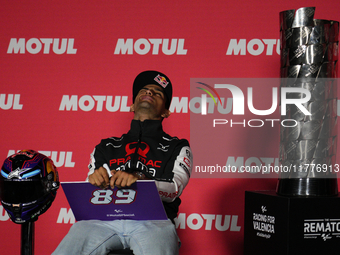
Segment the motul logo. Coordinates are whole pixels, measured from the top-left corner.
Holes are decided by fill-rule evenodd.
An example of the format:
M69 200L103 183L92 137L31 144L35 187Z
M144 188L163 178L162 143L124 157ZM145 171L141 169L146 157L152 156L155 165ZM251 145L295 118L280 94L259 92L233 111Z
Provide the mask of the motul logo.
M57 168L60 167L73 167L75 166L75 162L72 161L73 152L67 151L44 151L38 150L38 152L46 156L51 158ZM17 152L19 151L17 150L9 150L8 155L8 157L12 155Z
M139 55L147 55L145 54L159 55L161 52L165 55L187 55L187 49L184 49L184 45L185 39L149 39L141 38L135 41L132 39L118 39L114 53L116 55L124 55L126 54L131 55L135 53Z
M20 103L20 94L0 94L0 109L5 110L13 109L14 110L22 110L23 106L24 105Z
M49 54L52 52L59 55L62 54L76 54L77 51L74 47L74 38L68 38L70 39L64 38L61 39L57 38L32 38L27 40L27 42L25 38L11 38L10 42L8 47L7 54L24 54L27 52L31 54L37 54L41 52L44 54Z
M72 208L60 208L59 217L58 215L57 223L72 224L76 223L75 222L75 217L71 209Z
M241 230L241 226L238 225L238 215L224 215L206 214L202 214L194 213L187 215L184 213L180 213L176 219L175 217L175 224L177 229L184 229L188 228L194 230L209 230L228 231L226 230L238 232Z
M83 111L87 112L94 109L97 111L103 111L103 108L110 112L115 112L119 110L122 112L128 112L131 110L127 104L128 98L127 96L117 96L113 97L113 96L88 95L84 95L80 97L77 95L63 95L62 99L60 104L59 111L78 111L78 108Z
M0 205L0 221L5 221L9 220L9 216L6 211L3 207L4 206Z
M229 45L227 50L226 55L246 55L246 53L251 54L249 55L257 56L263 54L268 55L273 55L274 51L275 52L279 55L280 55L280 40L272 39L253 39L247 42L246 39L230 39Z

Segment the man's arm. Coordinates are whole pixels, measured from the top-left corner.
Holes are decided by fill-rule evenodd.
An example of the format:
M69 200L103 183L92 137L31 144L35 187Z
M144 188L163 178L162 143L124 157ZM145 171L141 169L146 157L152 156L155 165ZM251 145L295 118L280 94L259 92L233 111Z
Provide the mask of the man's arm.
M159 192L160 198L161 196L162 201L169 202L173 201L182 194L182 192L187 184L188 184L192 169L192 154L191 150L189 146L185 146L180 149L178 154L172 164L172 168L173 176L172 182L160 181L156 181L156 185Z
M111 176L111 172L108 166L105 162L106 162L104 155L102 151L101 144L98 144L93 151L90 156L90 160L88 168L89 168L88 177L87 175L86 181L90 182L93 185L103 188L107 188L109 184L109 179Z

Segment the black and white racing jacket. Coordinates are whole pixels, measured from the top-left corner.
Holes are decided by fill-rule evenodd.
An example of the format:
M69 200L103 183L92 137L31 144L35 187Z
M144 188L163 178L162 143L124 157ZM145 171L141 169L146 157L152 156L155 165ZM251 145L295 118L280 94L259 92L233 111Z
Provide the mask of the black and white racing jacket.
M164 132L162 126L162 122L155 120L146 120L142 122L137 120L132 120L131 124L131 128L128 133L121 136L104 139L95 148L91 156L88 175L92 174L95 170L102 166L107 169L110 176L110 170L118 170L132 172L138 171L144 173L147 178L154 179L164 206L166 212L169 219L173 220L177 215L179 206L181 201L179 197L189 180L192 167L192 154L187 140L172 137Z

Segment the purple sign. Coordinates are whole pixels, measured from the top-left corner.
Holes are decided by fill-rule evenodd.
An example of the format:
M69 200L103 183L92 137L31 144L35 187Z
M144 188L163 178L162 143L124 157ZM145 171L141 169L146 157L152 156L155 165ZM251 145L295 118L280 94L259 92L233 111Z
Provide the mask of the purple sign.
M62 182L61 184L74 215L77 221L94 219L99 220L118 220L122 219L139 220L166 220L167 218L164 208L154 181L138 181L129 187L120 189L116 187L113 189L109 188L103 189L96 187L87 182Z

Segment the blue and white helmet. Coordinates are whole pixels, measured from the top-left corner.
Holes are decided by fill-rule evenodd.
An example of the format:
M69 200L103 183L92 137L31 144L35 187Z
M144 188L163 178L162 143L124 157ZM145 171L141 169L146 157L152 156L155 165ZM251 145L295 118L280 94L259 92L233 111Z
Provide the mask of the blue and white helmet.
M57 170L52 160L46 156L33 150L22 150L13 155L6 158L1 169L0 184L0 198L2 204L12 221L19 224L29 221L34 221L50 207L55 198L57 190L59 187L59 179Z

